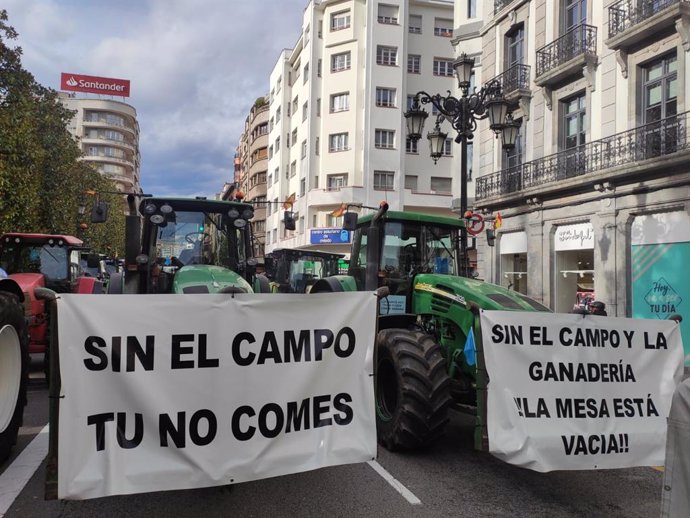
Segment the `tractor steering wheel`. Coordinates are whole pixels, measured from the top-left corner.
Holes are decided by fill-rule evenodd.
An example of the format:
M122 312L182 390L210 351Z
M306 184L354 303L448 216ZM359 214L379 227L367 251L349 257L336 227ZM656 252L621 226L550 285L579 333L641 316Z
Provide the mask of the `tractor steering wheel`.
M196 232L191 232L185 235L185 239L188 243L193 244L200 241L204 241L208 235L204 232L200 232L198 231ZM203 236L201 240L198 240L192 239L192 236L196 236L199 235Z

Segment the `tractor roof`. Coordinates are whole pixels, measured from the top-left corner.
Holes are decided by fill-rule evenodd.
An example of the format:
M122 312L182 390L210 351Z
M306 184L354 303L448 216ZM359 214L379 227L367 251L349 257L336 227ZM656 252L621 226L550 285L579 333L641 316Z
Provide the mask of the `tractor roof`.
M172 206L175 211L222 213L226 212L232 207L241 209L248 208L253 208L251 203L240 202L236 201L212 200L200 198L147 197L142 200L139 207L140 213L144 206L152 203L158 206L166 203Z
M465 225L461 219L438 215L413 212L391 211L387 211L382 219L389 221L405 221L431 224L449 226L460 228ZM358 218L358 226L370 223L374 215L373 213L362 216Z
M66 244L70 246L83 246L83 241L75 237L67 235L59 234L22 233L12 232L3 234L0 238L3 242L7 238L20 238L24 243L37 244L46 244L50 239L57 241L61 240Z

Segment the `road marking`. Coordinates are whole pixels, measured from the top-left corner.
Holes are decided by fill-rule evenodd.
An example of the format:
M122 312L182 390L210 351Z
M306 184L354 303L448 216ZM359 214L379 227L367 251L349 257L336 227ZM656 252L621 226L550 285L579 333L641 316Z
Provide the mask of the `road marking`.
M33 475L48 454L49 436L48 431L50 426L46 425L24 449L4 472L0 476L0 518L4 516L16 498Z
M376 461L372 460L367 462L371 467L412 505L420 505L421 501L408 489L388 472Z

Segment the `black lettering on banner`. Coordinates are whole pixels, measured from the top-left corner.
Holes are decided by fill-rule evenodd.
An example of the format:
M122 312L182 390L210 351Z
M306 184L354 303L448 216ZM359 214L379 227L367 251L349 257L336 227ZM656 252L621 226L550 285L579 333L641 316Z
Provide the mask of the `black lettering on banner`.
M543 364L539 361L535 361L529 364L528 373L532 381L589 382L637 382L631 365L622 363L620 359L618 364L612 363L596 364L598 363L566 363L560 362L556 363L550 362Z
M297 361L311 361L310 335L309 330L303 330L299 331L299 337L297 340L294 332L290 330L286 330L284 333L284 350L285 362L291 362L291 352L296 362Z
M331 398L330 395L323 395L321 396L315 396L313 399L313 419L315 428L332 425L332 419L322 417L322 415L328 413L329 409L328 402L329 404Z
M121 372L121 337L112 337L112 352L111 356L112 366L112 372Z
M284 423L284 416L282 408L277 403L268 403L261 408L259 415L259 430L262 435L267 438L274 438L281 433ZM268 422L268 414L272 412L275 416L273 428L270 428Z
M145 339L145 346L146 350L143 349L141 344L136 336L127 336L127 350L126 371L131 372L135 371L135 363L134 358L136 357L145 371L151 371L154 367L154 336L148 334Z
M349 327L345 327L337 333L335 340L334 350L336 355L341 358L345 358L351 355L355 348L355 334L353 330ZM348 343L347 348L343 349L341 346L341 343L343 335L347 335Z
M644 345L645 349L656 349L654 350L663 349L668 349L666 340L664 334L661 332L657 333L656 341L654 343L650 342L649 335L648 337L648 332L645 331L643 334L644 338Z
M217 433L217 419L215 415L211 410L205 409L200 409L192 414L189 424L189 433L192 443L198 446L204 446L209 444L215 437ZM186 422L186 412L182 411L177 412L177 425L173 424L169 414L159 414L159 438L161 447L168 447L168 437L170 437L177 448L185 448L187 431ZM203 436L200 431L200 423L202 419L206 421L206 432Z
M274 363L282 363L282 361L276 338L274 332L268 331L264 336L264 338L258 358L257 364L264 364L267 359L272 359Z
M233 359L238 366L248 366L252 364L256 356L254 352L250 352L245 356L242 357L240 347L243 341L246 341L250 344L255 343L255 338L250 332L241 332L236 335L232 343L232 353Z
M244 441L250 440L254 435L256 431L255 427L251 425L247 427L246 431L243 431L240 426L241 425L240 421L243 416L254 417L256 414L254 410L251 406L244 405L237 408L233 414L231 423L231 427L233 435L237 440Z
M506 325L502 326L497 324L492 327L492 339L494 343L503 343L507 345L524 345L523 336L523 328L520 326Z
M294 431L300 431L303 426L305 430L310 429L310 416L309 399L307 398L301 402L298 410L297 402L288 402L287 406L286 433L292 432L291 425L294 426Z
M531 410L530 407L529 398L524 397L522 398L516 397L518 398L513 398L517 406L519 415L526 418L543 418L541 417L551 418L550 414L544 398L537 398L536 405L533 404Z
M322 361L322 351L332 346L333 342L334 336L332 331L328 329L314 329L314 339L315 361Z
M194 334L177 334L172 336L171 359L171 369L187 369L194 368L194 360L185 360L181 359L181 355L188 355L193 353L193 346L182 346L182 342L194 342Z
M119 412L116 414L117 436L117 441L120 447L124 449L132 449L139 446L143 438L144 429L143 420L143 415L140 413L134 413L135 420L134 433L133 437L129 440L126 436L127 422L127 414L124 412Z
M341 413L333 416L335 423L339 425L347 425L351 423L353 419L353 410L347 403L352 403L352 397L346 393L339 393L334 397L333 404L334 409Z
M609 406L606 399L584 398L556 398L556 414L557 418L570 419L574 418L579 419L588 419L610 417Z
M105 423L114 421L114 415L113 411L108 413L104 413L93 415L87 417L87 426L96 425L96 451L103 451L105 448Z
M562 435L561 437L564 449L564 453L568 456L628 453L629 451L629 439L627 433L612 434L576 435Z
M108 365L108 358L106 352L100 349L107 347L106 341L102 338L97 336L88 336L84 343L84 348L87 353L95 357L98 361L91 358L84 359L83 361L86 368L91 371L101 371L106 369Z
M198 368L213 368L219 366L219 359L208 358L207 347L207 334L200 334L198 339L199 345Z

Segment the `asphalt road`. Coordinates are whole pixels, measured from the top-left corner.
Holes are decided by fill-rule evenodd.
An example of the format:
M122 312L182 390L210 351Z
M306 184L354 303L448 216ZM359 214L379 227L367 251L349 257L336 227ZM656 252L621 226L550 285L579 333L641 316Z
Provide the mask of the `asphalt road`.
M659 516L662 473L653 468L567 472L539 473L511 466L472 449L472 421L466 416L454 413L445 437L432 448L412 454L394 454L380 448L377 463L422 502L413 505L369 464L349 465L223 487L104 498L86 501L44 501L45 462L39 467L3 518L142 517L297 517L369 517L451 517L464 516L487 517L655 517ZM29 404L25 413L25 423L14 458L47 423L48 399L46 381L35 377L30 383ZM11 460L0 467L0 475L11 464Z

